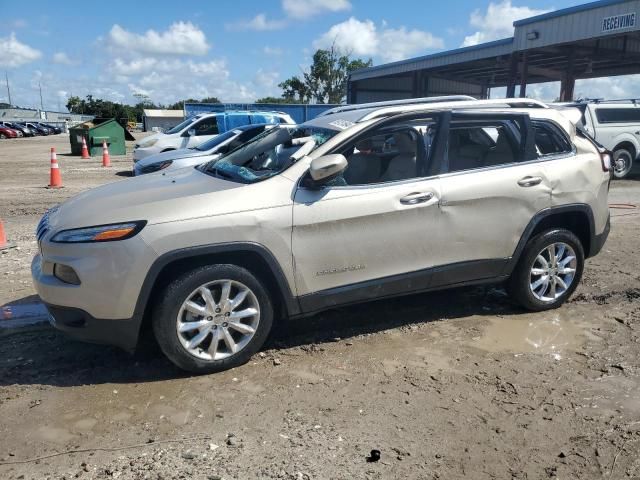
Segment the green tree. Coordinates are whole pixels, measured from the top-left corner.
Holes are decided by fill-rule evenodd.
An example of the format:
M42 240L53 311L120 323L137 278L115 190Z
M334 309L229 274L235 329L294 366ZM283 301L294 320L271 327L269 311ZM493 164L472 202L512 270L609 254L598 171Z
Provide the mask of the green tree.
M278 97L267 96L269 97L264 97L256 100L255 103L262 104L284 104L297 103L294 99L290 98Z
M343 103L346 99L346 91L348 76L351 72L358 69L372 66L372 60L351 59L349 53L342 52L333 45L328 49L318 49L313 56L313 62L309 68L302 76L293 76L278 85L283 90L282 97L287 100L308 103L314 99L317 103Z

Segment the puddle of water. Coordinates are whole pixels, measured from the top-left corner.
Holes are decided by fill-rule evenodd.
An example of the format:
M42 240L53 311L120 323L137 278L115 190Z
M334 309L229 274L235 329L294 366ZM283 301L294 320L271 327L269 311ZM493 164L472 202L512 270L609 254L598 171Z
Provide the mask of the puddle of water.
M575 322L562 317L560 311L555 311L548 314L523 315L517 318L510 317L489 319L489 326L483 331L482 336L473 338L471 345L490 352L535 353L552 356L555 360L560 360L567 351L571 352L578 350L590 335L586 328Z
M5 305L0 307L0 333L4 330L8 330L18 328L32 326L40 324L48 323L49 314L43 303L34 303L11 305Z

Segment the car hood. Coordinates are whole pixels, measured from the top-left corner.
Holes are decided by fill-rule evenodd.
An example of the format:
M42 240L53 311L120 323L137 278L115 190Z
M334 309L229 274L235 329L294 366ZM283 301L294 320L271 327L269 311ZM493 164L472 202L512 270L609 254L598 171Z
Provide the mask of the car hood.
M238 211L238 196L228 194L233 190L243 191L251 185L227 181L203 173L191 166L171 172L150 174L112 183L89 190L71 198L57 207L49 216L49 225L50 231L132 221L145 220L150 224L182 220Z
M165 134L161 132L159 132L152 135L142 138L138 141L135 143L135 147L141 146L143 144L152 139L156 139L160 140Z
M171 160L175 160L183 158L188 158L200 156L204 156L208 155L208 151L202 151L191 149L179 149L160 153L146 157L135 163L141 167L164 161Z

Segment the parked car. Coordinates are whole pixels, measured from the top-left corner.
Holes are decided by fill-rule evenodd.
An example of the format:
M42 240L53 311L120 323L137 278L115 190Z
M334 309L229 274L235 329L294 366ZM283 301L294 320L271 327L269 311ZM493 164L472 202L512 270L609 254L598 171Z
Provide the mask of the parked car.
M30 128L23 122L12 122L12 124L16 126L22 130L26 137L27 136L34 136L39 134L34 130L35 129Z
M4 126L0 126L0 139L15 138L19 137L18 136L18 131Z
M36 125L45 130L47 130L48 134L51 135L55 134L56 133L54 128L40 122L34 122Z
M38 122L38 126L39 124L41 127L49 129L51 134L60 134L62 133L62 129L59 127L44 123L40 122Z
M163 133L156 133L135 144L132 158L136 162L148 156L167 151L195 147L217 135L237 127L252 124L295 124L290 116L284 113L278 112L244 111L230 111L226 112L201 114L189 118Z
M619 179L624 178L634 171L640 169L640 165L633 166L640 154L640 99L616 100L586 99L573 102L553 104L555 108L572 107L578 108L582 113L581 123L584 129L594 138L607 149L613 152L613 177Z
M248 125L232 129L213 138L195 148L174 150L161 153L144 158L134 164L134 175L138 176L163 170L171 170L198 165L216 159L240 146L266 130L277 126L272 124L259 124L257 125Z
M36 135L49 135L50 133L49 129L47 128L42 127L36 123L32 122L26 122L26 126L36 133Z
M19 123L15 122L0 121L0 126L4 126L4 127L13 129L19 132L21 132L23 137L29 137L34 135L32 131L28 128L24 126Z
M445 97L404 102L337 108L301 125L268 130L224 156L200 166L111 183L77 195L44 215L37 228L39 251L31 264L35 288L49 310L53 326L81 339L134 349L143 326L150 325L163 352L179 367L194 372L216 372L243 364L261 348L274 323L284 317L301 318L326 309L375 299L464 285L504 283L514 300L527 310L542 311L561 306L573 292L581 279L585 260L599 253L609 234L608 197L610 158L577 131L569 116L530 99L455 101Z

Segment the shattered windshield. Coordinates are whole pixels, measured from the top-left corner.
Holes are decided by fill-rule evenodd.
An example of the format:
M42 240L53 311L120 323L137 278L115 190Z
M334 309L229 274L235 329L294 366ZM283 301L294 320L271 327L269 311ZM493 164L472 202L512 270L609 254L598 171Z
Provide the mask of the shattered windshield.
M284 127L268 130L235 149L225 156L202 165L199 169L205 173L225 179L242 183L254 183L271 177L283 171L327 141L339 132L333 130L315 127Z

